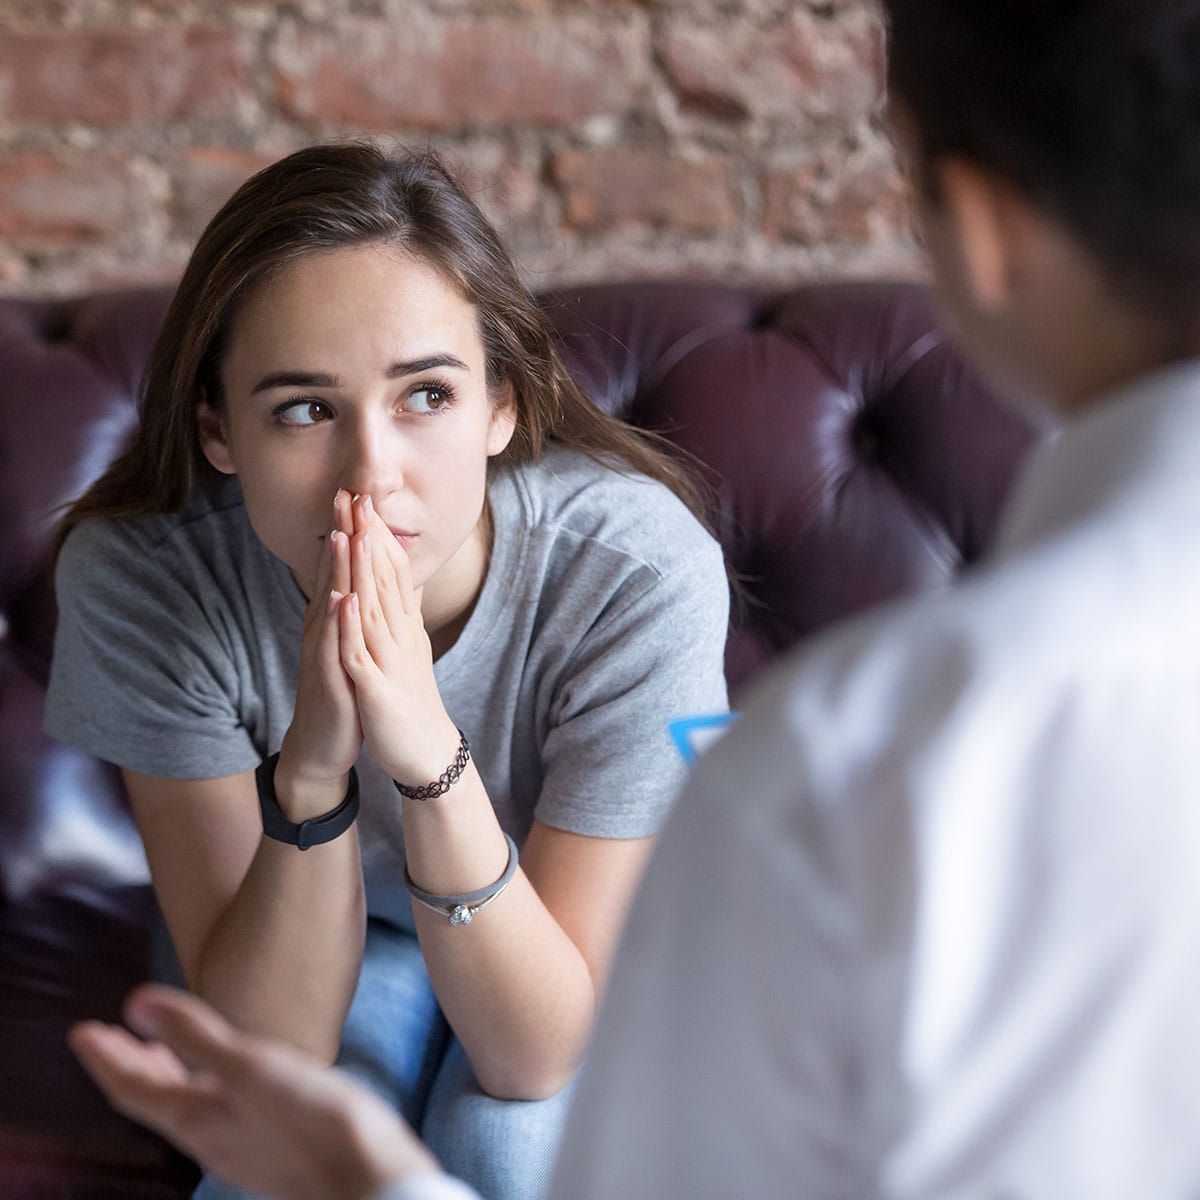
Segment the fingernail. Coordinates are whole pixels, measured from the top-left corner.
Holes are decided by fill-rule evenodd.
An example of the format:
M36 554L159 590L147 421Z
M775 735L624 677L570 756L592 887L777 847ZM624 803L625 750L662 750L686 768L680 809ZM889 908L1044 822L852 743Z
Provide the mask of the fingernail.
M371 548L370 543L370 533L363 535L361 544L364 553L369 553Z
M341 593L336 590L330 590L327 606L327 615L332 615L336 608L341 598Z
M359 603L357 594L351 591L348 595L351 612L357 616L359 608Z
M335 492L334 497L334 502L336 503L339 501L343 494L344 489L339 487Z
M368 495L364 498L363 507L368 516L373 515L373 504L370 496Z
M143 1000L137 1000L127 1006L124 1016L126 1024L136 1032L145 1037L154 1038L160 1033L160 1015L152 1004L148 1004Z

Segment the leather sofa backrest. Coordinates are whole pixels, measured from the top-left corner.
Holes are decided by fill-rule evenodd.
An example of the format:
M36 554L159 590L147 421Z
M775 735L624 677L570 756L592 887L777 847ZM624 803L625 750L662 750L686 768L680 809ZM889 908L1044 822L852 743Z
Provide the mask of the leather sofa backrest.
M567 364L598 405L636 424L661 432L696 464L714 498L713 522L740 586L728 643L727 669L735 697L776 656L831 621L888 597L947 586L984 551L1013 473L1037 429L1002 406L960 358L923 286L892 283L819 284L773 293L698 283L639 283L581 287L543 297ZM112 1113L85 1079L64 1045L67 1026L82 1016L116 1017L124 991L145 974L146 934L154 913L144 858L115 769L43 735L40 722L55 618L48 555L56 510L82 491L116 454L133 428L143 365L171 293L161 287L65 300L0 302L0 703L0 1064L0 1195L177 1195L188 1177L162 1144Z

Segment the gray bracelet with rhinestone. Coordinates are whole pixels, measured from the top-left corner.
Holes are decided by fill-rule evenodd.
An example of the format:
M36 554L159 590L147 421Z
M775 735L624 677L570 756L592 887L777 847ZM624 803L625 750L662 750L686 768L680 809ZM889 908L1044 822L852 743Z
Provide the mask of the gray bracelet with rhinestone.
M457 926L470 924L475 914L494 901L508 886L515 874L519 859L519 852L511 836L504 834L508 849L508 860L504 873L493 883L475 891L453 895L441 895L425 892L415 885L405 865L405 882L414 899L426 907L447 917L451 925Z

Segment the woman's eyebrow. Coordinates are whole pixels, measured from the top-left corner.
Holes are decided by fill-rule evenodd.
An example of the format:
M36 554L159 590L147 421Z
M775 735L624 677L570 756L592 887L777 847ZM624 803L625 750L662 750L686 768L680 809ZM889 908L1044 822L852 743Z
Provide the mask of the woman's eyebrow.
M397 362L390 367L387 373L389 378L396 378L416 374L436 368L443 367L450 367L469 372L470 368L461 360L455 356L447 353L442 353L407 361Z
M253 387L251 395L281 387L311 387L334 388L340 386L338 378L325 373L301 371L279 371L266 375ZM453 355L444 353L431 355L415 359L396 362L389 367L386 373L387 378L400 378L441 367L450 367L469 372L470 368L460 359Z
M253 388L251 394L256 394L276 388L285 387L322 387L329 388L339 386L336 377L326 374L301 371L281 371L269 374L261 379Z

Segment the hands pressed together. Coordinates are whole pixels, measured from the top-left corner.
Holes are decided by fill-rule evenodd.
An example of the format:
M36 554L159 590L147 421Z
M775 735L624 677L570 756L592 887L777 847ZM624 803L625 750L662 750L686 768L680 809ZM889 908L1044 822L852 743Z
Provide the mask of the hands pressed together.
M407 552L375 510L370 496L338 491L333 503L333 527L320 562L305 621L295 713L282 747L277 775L291 795L310 795L314 813L336 802L345 790L345 777L365 743L378 764L395 779L417 785L435 777L451 757L458 735L442 703L434 676L431 644L421 615L422 588L414 587Z
M170 988L148 984L131 993L123 1013L129 1029L90 1020L73 1028L70 1039L78 1058L117 1109L168 1138L214 1173L257 1193L288 1200L361 1200L389 1181L439 1171L436 1161L387 1104L346 1077L287 1044L242 1033L205 1001ZM437 776L460 736L442 704L434 675L431 643L421 615L422 588L414 587L407 552L365 496L339 490L305 618L295 710L275 768L280 800L291 799L293 820L338 804L364 743L380 766L397 780L422 783Z

